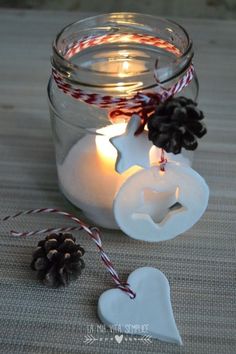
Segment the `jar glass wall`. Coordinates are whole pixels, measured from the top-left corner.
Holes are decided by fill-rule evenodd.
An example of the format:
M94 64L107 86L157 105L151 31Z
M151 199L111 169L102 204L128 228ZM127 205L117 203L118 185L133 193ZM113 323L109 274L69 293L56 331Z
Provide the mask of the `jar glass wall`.
M53 76L49 79L48 93L59 183L62 192L70 202L82 210L95 223L108 228L117 228L113 215L112 208L114 197L124 180L139 167L132 168L128 171L120 174L115 169L117 152L108 139L124 132L127 124L127 116L119 114L115 120L111 119L111 113L117 106L99 107L99 97L133 98L137 92L156 92L158 85L168 88L175 84L185 74L191 63L193 55L192 43L186 31L176 23L148 15L128 13L114 13L98 16L79 21L64 28L58 35L53 45L53 52L52 63L55 71L62 76L67 85L82 93L82 98L75 97L59 88ZM196 100L198 92L198 85L196 75L194 79L180 94Z

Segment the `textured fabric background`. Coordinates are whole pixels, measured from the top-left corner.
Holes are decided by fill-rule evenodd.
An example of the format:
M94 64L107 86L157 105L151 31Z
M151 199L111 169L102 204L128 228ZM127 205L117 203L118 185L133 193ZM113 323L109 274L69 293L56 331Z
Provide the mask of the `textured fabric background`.
M87 251L85 257L86 267L80 279L65 289L54 290L45 288L36 281L36 275L29 267L32 251L39 238L19 239L9 236L9 231L13 228L20 230L33 230L41 227L65 225L65 221L56 215L42 215L27 217L0 225L0 353L48 353L161 353L232 354L236 352L235 269L236 164L235 157L236 124L235 120L236 102L235 37L236 33L235 22L186 20L178 20L187 28L195 43L195 63L201 85L200 97L201 107L205 110L209 132L202 142L195 155L194 168L205 177L211 191L208 210L199 222L185 234L171 241L155 244L134 241L120 233L103 230L102 235L105 248L123 279L136 268L144 265L157 267L164 272L170 281L173 310L184 343L182 347L153 340L148 344L126 335L119 345L112 334L101 326L96 314L97 299L103 291L113 286L112 280L101 263L94 245L86 235L77 233L78 238ZM69 208L58 191L53 148L47 107L46 86L49 70L50 42L61 27L81 16L75 13L31 12L6 10L0 13L1 50L0 63L1 76L0 85L0 217L30 208L47 207ZM97 340L90 344L83 343L90 331Z

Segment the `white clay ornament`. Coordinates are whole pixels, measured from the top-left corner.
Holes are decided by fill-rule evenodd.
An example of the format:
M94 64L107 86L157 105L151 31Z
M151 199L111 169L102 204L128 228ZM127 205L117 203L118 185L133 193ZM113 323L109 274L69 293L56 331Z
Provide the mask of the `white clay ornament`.
M195 171L192 168L172 162L168 162L165 166L165 171L160 170L159 166L155 166L148 169L143 169L131 176L123 183L114 200L113 207L114 215L117 223L124 233L133 238L140 240L155 242L167 240L171 239L191 228L200 218L203 214L207 207L209 195L209 189L203 178Z
M133 291L136 293L136 297L132 299L119 289L111 289L104 292L100 297L98 303L98 315L101 321L107 326L113 329L118 328L121 332L129 334L143 335L144 333L140 332L140 328L147 328L145 335L149 335L154 338L171 343L182 344L181 338L175 322L171 304L169 282L163 273L158 269L150 267L141 267L132 272L128 278L128 282Z
M144 130L143 133L136 136L135 133L139 127L141 122L141 119L139 115L133 115L129 121L127 125L125 133L121 135L113 137L110 140L111 144L117 149L118 155L116 162L115 168L118 173L122 173L131 167L135 165L140 166L147 169L150 165L149 160L149 151L153 145L151 141L149 141L147 131Z

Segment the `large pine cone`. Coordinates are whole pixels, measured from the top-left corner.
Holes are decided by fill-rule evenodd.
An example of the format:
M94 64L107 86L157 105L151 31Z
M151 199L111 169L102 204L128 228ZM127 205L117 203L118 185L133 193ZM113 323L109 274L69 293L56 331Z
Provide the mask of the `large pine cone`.
M58 234L52 233L43 240L39 241L38 246L34 252L32 257L31 268L38 271L38 278L46 285L50 287L58 287L62 285L64 286L68 285L69 281L78 277L85 265L83 259L81 258L84 254L84 249L80 245L75 243L75 239L72 235L67 233L65 234L60 233Z
M197 138L201 138L207 131L205 125L201 121L204 117L203 112L197 108L197 103L192 100L185 97L177 97L175 98L171 98L160 104L155 112L148 118L148 137L157 147L162 148L167 152L171 152L175 154L180 153L182 147L188 150L195 150L198 145Z

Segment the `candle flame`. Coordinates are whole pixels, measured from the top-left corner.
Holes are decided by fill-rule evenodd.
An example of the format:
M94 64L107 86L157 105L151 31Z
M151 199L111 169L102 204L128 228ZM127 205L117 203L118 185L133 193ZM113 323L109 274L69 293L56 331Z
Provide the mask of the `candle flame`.
M128 71L129 67L129 63L127 60L123 62L123 71L126 72Z
M118 76L122 78L128 75L130 66L129 62L126 60L122 62L120 72L119 71Z

